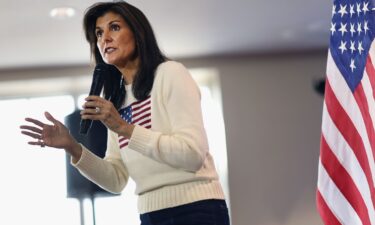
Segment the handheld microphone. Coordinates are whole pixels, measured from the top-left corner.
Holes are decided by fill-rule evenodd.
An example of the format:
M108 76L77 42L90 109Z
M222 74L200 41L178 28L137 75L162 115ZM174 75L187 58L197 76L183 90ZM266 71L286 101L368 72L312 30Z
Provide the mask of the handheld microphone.
M99 96L103 87L105 78L105 74L107 71L107 65L102 63L100 63L96 65L96 66L93 73L93 77L89 95L94 95ZM85 135L89 132L88 131L91 127L93 121L89 119L81 119L80 125L80 129L79 133Z

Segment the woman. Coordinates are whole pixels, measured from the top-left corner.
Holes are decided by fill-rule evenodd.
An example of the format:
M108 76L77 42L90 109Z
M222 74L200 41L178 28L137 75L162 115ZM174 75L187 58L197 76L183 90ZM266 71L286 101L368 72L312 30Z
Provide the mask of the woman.
M122 75L115 73L106 80L104 87L104 98L97 96L88 96L81 112L82 119L100 120L108 129L108 138L106 154L103 160L96 156L74 139L64 125L46 112L45 117L54 124L50 126L32 118L25 118L34 125L21 125L22 133L35 139L28 144L61 148L71 155L71 162L82 174L108 191L119 194L126 185L129 175L133 178L136 184L136 193L138 197L138 208L142 225L173 224L183 225L206 224L229 224L228 212L213 160L208 150L208 145L201 114L199 89L184 66L179 63L167 60L159 49L150 24L141 11L128 3L122 2L96 3L87 10L84 19L84 30L96 63L105 63L114 66Z

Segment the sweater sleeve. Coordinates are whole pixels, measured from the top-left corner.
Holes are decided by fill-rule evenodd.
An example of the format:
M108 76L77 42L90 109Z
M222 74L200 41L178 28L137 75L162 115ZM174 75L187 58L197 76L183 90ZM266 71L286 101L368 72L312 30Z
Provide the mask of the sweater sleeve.
M106 154L103 160L94 154L82 145L82 154L80 159L74 164L71 160L71 164L79 170L81 174L90 180L104 189L110 192L115 193L119 193L123 190L127 183L129 175L127 170L121 158L117 143L115 134L108 130L108 138Z
M208 150L208 146L207 139L203 124L200 100L200 92L198 87L188 71L182 64L174 62L167 62L158 72L157 76L162 76L155 78L154 88L157 89L159 107L164 107L166 112L163 116L168 119L164 121L169 121L170 131L163 133L136 126L130 139L129 148L139 152L158 161L174 167L188 171L198 171L202 166L205 160Z

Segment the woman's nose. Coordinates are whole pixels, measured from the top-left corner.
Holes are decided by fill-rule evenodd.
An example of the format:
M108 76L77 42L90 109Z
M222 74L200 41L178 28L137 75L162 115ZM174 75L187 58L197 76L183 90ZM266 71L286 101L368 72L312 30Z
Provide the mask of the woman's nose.
M111 33L107 31L103 31L102 37L102 41L107 42L112 40L112 38L110 34Z

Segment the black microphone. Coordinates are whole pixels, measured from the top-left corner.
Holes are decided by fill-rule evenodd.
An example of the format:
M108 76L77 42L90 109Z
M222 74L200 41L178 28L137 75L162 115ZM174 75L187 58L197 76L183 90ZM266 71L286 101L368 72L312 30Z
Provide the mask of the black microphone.
M108 65L101 63L100 63L96 65L96 66L93 73L93 77L89 95L94 95L99 96L103 87L105 78L105 73L108 72ZM80 125L80 129L79 133L85 135L87 134L91 126L93 121L89 119L81 119Z

